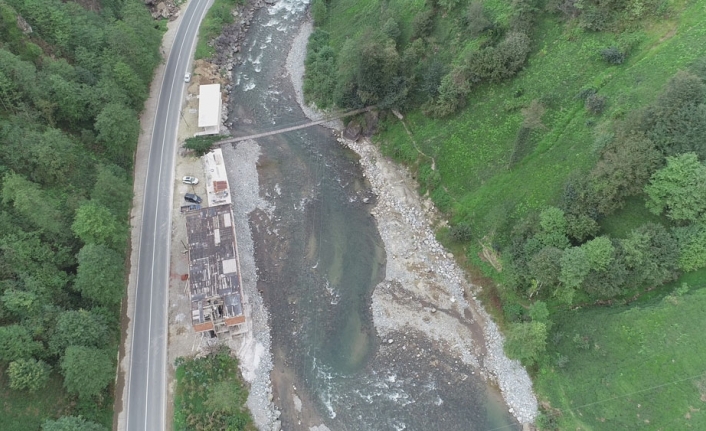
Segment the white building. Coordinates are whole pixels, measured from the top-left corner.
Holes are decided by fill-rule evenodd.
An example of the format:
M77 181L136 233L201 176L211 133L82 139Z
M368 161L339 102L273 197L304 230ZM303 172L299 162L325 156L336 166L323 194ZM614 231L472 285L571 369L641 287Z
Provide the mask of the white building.
M222 100L220 88L220 84L211 84L207 85L199 85L198 126L200 130L194 136L218 134L220 131L220 121L222 110Z

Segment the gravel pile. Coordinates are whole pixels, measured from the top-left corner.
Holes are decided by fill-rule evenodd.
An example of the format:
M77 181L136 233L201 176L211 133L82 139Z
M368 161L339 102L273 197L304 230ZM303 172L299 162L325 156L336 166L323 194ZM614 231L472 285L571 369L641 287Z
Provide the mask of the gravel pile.
M531 379L520 363L506 357L503 350L503 336L474 294L482 288L469 283L451 255L437 241L429 221L437 216L432 202L420 200L414 181L405 169L385 159L369 141L356 142L339 138L339 142L357 153L364 172L378 198L372 213L375 217L387 254L386 279L375 288L372 300L373 320L379 336L390 345L396 341L388 335L416 328L467 364L478 368L481 375L497 383L512 414L522 423L532 423L537 415L537 401L532 389ZM302 83L307 40L312 30L311 23L305 23L296 37L286 63L288 72L294 85L298 101L307 116L313 120L321 118L321 113L303 104ZM470 303L464 298L464 292L469 292L473 299ZM340 130L335 124L327 126Z
M249 331L237 345L237 351L243 376L251 384L247 404L259 430L279 430L281 425L278 419L279 413L272 402L273 397L270 376L273 366L268 312L257 289L258 276L254 256L254 245L248 221L251 212L257 209L270 213L272 209L269 203L260 198L258 176L256 164L260 154L260 147L253 141L242 141L234 148L231 144L222 147L225 164L227 169L232 196L236 232L246 306L249 310Z

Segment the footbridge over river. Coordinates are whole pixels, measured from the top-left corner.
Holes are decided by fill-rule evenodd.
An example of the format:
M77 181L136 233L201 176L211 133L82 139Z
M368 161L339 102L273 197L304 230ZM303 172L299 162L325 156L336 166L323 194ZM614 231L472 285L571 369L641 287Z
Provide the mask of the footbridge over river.
M253 139L285 133L318 125L338 119L359 114L365 112L372 110L374 106L367 107L341 113L333 114L329 115L322 119L313 121L298 125L271 131L239 137L230 138L216 142L214 145L219 145L238 142Z

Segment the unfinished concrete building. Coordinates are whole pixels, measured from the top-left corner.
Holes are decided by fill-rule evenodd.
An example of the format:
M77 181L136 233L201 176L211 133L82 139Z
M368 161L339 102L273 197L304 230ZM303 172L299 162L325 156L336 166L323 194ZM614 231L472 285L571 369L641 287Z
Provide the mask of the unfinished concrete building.
M211 336L236 335L244 333L246 329L243 302L242 283L233 216L231 205L223 204L189 212L186 215L189 261L189 287L191 302L192 326L196 332L209 332Z

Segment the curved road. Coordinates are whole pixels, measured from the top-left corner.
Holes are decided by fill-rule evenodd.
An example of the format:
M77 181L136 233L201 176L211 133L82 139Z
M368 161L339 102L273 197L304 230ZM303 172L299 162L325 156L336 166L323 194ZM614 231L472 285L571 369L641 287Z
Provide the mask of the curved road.
M191 0L183 14L166 66L157 106L147 165L140 239L138 252L137 281L134 302L134 314L131 318L132 330L132 344L129 349L126 404L126 431L164 431L166 421L167 321L171 220L175 157L179 119L185 85L184 76L190 64L199 26L212 0Z

